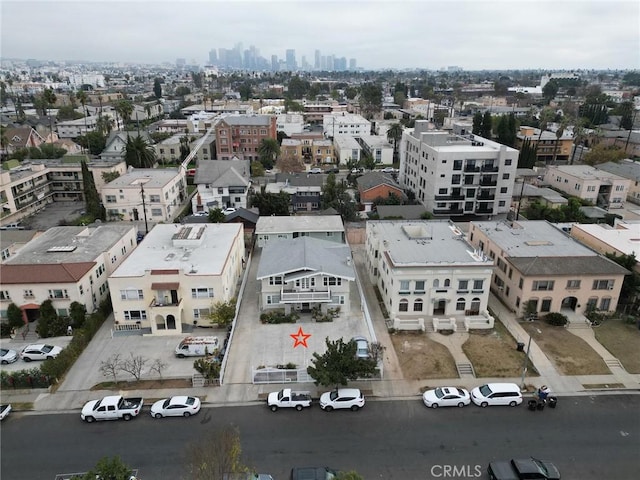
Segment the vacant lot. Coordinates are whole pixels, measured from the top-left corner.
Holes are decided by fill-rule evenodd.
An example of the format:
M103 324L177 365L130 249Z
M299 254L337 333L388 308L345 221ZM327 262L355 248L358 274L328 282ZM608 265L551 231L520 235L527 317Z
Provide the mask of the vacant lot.
M477 330L470 332L468 341L461 347L473 365L477 377L516 377L521 375L524 363L525 353L516 350L516 341L506 329L501 322L496 320L494 330ZM536 376L539 374L529 362L527 376Z
M611 373L602 359L588 344L562 327L552 326L540 321L522 323L523 327L554 364L558 371L565 375L599 375Z
M430 340L426 334L422 333L398 333L390 335L402 370L403 376L406 380L434 379L443 378L457 378L458 375L453 358L446 347L434 341Z
M597 340L613 355L618 359L629 373L640 374L640 331L635 324L626 323L621 320L615 320L607 320L599 326L593 329Z

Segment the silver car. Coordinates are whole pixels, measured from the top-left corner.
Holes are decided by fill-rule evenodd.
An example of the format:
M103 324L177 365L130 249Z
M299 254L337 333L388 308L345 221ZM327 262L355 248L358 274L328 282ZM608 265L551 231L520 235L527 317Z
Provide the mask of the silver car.
M4 348L0 348L0 363L3 364L8 364L16 362L18 359L18 355L17 351L9 349Z
M369 343L367 339L361 336L356 336L351 339L351 341L356 343L357 348L356 353L356 357L366 359L370 358Z

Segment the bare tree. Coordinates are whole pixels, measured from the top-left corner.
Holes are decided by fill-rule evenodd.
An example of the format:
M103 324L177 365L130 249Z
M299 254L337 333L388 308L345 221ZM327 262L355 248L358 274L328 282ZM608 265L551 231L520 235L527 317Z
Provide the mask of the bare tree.
M375 360L376 362L377 363L383 359L383 356L385 348L383 345L378 342L373 342L369 344L369 349L371 357L371 358Z
M134 377L136 381L140 381L142 371L148 360L141 356L134 356L133 353L130 353L130 358L123 361L119 369L130 374Z
M120 354L115 354L111 356L106 360L102 361L99 368L100 372L106 377L113 377L115 385L117 382L117 374L122 368L122 364L120 358Z
M163 378L162 376L162 372L166 369L167 365L168 364L159 359L156 359L152 364L150 367L150 370L155 372L159 375L161 382Z
M240 437L237 427L227 426L221 429L209 431L204 437L188 446L185 451L186 467L190 480L222 480L230 474L237 473L246 473L249 469L240 463L241 451Z

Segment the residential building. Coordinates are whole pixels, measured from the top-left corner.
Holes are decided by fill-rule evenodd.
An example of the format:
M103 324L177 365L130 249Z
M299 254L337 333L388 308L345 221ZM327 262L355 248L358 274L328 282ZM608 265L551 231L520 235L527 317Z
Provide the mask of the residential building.
M284 138L280 146L281 150L281 158L286 159L291 159L302 160L302 141L297 139Z
M133 110L131 116L131 121L145 121L156 118L162 118L164 115L164 108L162 104L158 101L149 101L141 104L133 103Z
M30 127L18 127L14 128L8 128L3 132L7 140L6 148L3 140L3 147L5 147L6 152L1 153L11 154L21 148L38 147L45 141L43 137L35 131L37 130Z
M256 225L257 246L261 248L274 240L289 239L301 237L310 237L340 243L345 243L345 229L340 215L318 215L308 216L302 215L300 216L276 216L260 217Z
M154 124L157 132L166 133L174 133L172 134L184 133L188 128L189 121L185 119L165 119L167 120L162 120Z
M268 183L266 186L266 193L276 193L285 192L290 195L292 212L311 211L317 211L321 208L322 200L323 176L319 175L301 173L291 174L286 174L278 173L274 183Z
M351 114L344 112L339 112L337 113L327 114L323 116L323 133L326 138L334 138L339 135L348 135L354 137L365 135L370 135L371 131L371 123L362 116L355 114Z
M96 130L98 118L97 116L89 116L83 118L72 120L56 122L56 130L59 138L74 138Z
M640 222L627 223L619 220L613 227L605 223L595 224L573 224L571 227L570 235L577 240L603 255L614 255L618 256L627 255L635 255L637 260L635 270L640 274Z
M185 169L166 168L168 169L133 169L102 187L101 196L108 220L132 221L145 220L156 222L171 222L179 212L181 205L187 200Z
M632 181L615 174L586 165L556 165L547 167L544 177L544 184L570 195L590 202L594 205L604 208L621 208L624 204Z
M478 252L493 260L496 266L491 285L492 292L506 305L519 316L535 312L540 315L567 309L583 314L592 308L614 312L617 306L624 277L629 272L617 264L580 243L546 221L519 221L513 222L495 221L473 222L468 233L469 241Z
M368 212L372 211L374 202L378 199L386 199L394 194L398 199L405 199L406 197L403 190L397 182L393 179L391 175L373 171L357 177L356 181L360 199L360 204L364 206L364 212Z
M572 153L573 143L573 136L571 131L565 131L558 140L557 134L547 130L540 132L540 129L527 126L521 126L519 131L516 135L516 148L520 150L525 140L529 140L532 148L537 148L537 161L548 164L554 161L555 154L555 164L568 164Z
M319 132L311 132L306 131L296 134L292 134L290 140L296 141L300 142L300 158L304 159L305 163L311 163L314 156L314 147L313 149L315 143L324 140L324 136ZM289 145L297 145L297 143L293 143ZM284 144L284 140L289 140L284 138L283 142Z
M393 165L393 153L394 149L392 144L388 140L386 136L370 135L361 135L356 138L357 141L362 148L365 154L373 158L376 164L385 165Z
M424 206L420 205L378 205L376 209L380 220L390 220L394 219L398 220L420 220L425 218L423 217L429 213Z
M304 118L302 114L292 114L288 113L286 114L281 114L276 116L276 125L277 131L285 133L289 137L294 134L302 133L304 126Z
M45 300L51 300L59 316L69 316L71 302L77 302L86 306L88 313L96 311L102 301L108 298L109 289L107 278L136 248L136 227L131 225L102 225L95 227L76 227L68 226L51 228L23 246L16 255L0 266L0 316L5 317L8 304L13 303L22 309L25 322L39 319L39 308Z
M242 274L245 263L244 256L244 238L241 224L210 224L181 225L158 224L148 233L135 251L109 278L116 330L138 330L142 333L173 335L182 333L184 325L209 324L209 316L216 302L227 302L236 296L236 286Z
M214 135L205 135L198 133L191 133L187 134L183 133L174 135L154 145L157 160L163 163L173 163L182 161L181 149L181 143L186 136L189 148L189 153L196 152L193 160L211 160L215 154Z
M377 288L390 320L396 329L426 329L425 322L433 324L434 329L449 329L492 328L494 319L487 313L487 309L493 265L492 260L478 253L465 241L463 233L451 221L399 220L380 221L367 221L366 228L365 266L370 280Z
M405 128L400 145L400 164L398 182L404 189L411 190L415 195L416 199L437 216L490 216L509 212L514 186L519 151L478 136L462 136L440 131L428 130L428 121L417 120L413 130Z
M13 230L3 230L0 236L0 263L4 263L11 258L16 255L19 250L30 241L42 233L34 230L20 230L17 229Z
M360 162L362 155L362 148L356 139L350 136L340 135L333 138L334 150L338 165L346 165L351 161Z
M269 139L277 139L276 120L276 116L262 115L226 115L221 118L215 126L216 142L216 154L218 160L229 160L234 156L241 160L259 160L259 156L258 150L262 140Z
M246 160L204 160L198 162L194 183L197 187L197 192L192 198L192 209L193 213L206 212L215 208L224 209L229 207L242 208L247 208L247 196L250 185L250 162Z
M637 162L630 159L624 159L618 162L608 162L596 165L596 169L614 174L627 179L630 181L626 199L631 202L636 204L640 204L640 162Z
M260 283L259 306L261 310L283 308L286 314L296 311L307 312L314 308L319 308L325 314L329 308L340 308L341 312L350 312L350 292L355 281L355 270L351 256L351 251L349 245L310 237L299 237L272 241L263 248L257 273L257 279Z
M149 145L153 145L153 141L146 131L112 131L106 141L105 149L101 152L100 156L101 160L108 161L121 161L125 159L127 139L130 137L134 138L140 136Z
M334 162L333 151L333 142L327 138L322 140L314 140L312 144L311 155L312 163L315 165L328 164Z

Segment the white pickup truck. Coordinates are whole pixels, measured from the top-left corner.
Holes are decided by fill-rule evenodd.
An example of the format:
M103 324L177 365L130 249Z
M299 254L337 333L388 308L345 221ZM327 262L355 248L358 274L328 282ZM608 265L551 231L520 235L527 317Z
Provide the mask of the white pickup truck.
M144 401L142 397L126 398L120 395L114 395L112 396L107 396L99 400L93 400L86 403L82 409L81 415L81 419L89 423L96 421L124 419L126 421L130 420L138 415L142 409Z
M294 408L299 411L306 407L310 407L312 402L311 396L309 392L292 391L289 387L276 392L271 392L268 396L268 405L271 410L275 412L280 408Z

